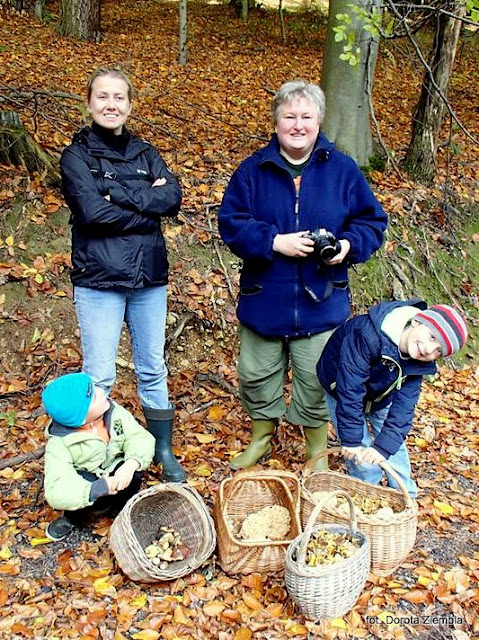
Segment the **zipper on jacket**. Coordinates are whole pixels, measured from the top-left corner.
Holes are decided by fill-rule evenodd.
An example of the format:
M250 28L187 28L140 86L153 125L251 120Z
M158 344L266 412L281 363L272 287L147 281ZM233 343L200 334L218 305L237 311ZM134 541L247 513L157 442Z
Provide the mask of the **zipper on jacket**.
M407 376L404 376L402 369L399 363L392 357L383 355L381 358L382 361L390 362L393 366L397 367L399 371L396 380L381 394L376 398L367 402L365 409L365 413L370 413L373 403L377 403L384 399L388 395L395 390L400 390L402 387L402 385Z
M296 329L298 329L299 323L299 310L298 306L300 274L301 265L298 262L296 266L297 274L295 285L295 294L294 317L294 324ZM295 218L295 231L298 232L299 230L299 196L301 181L300 181L298 186L290 174L291 180L292 178L295 194L294 214Z

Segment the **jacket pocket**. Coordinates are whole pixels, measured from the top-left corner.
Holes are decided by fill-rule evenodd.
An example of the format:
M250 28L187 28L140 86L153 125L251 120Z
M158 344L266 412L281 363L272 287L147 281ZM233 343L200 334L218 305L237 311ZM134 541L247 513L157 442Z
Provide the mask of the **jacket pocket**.
M250 296L253 295L259 294L262 290L262 286L258 284L254 285L252 285L244 286L240 287L240 295Z

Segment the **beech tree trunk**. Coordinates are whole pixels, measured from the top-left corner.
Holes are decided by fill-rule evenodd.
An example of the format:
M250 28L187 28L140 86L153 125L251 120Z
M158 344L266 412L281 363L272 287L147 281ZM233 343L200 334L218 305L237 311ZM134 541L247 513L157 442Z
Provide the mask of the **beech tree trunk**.
M35 142L24 128L18 113L14 111L0 111L0 164L8 164L24 167L28 172L32 173L37 172L41 174L45 174L51 182L59 182L59 171L53 159L42 149Z
M436 33L430 55L429 65L431 72L426 71L419 100L414 111L412 134L405 161L405 167L409 174L417 180L429 184L433 179L436 172L436 158L445 103L437 89L446 97L461 27L461 20L449 15L440 14L437 19ZM449 12L454 12L459 18L463 16L465 8L454 1L448 8Z
M327 37L324 54L321 84L326 96L326 114L322 129L338 148L352 157L361 166L367 166L373 153L373 141L370 122L370 110L368 94L372 91L372 85L378 49L379 40L363 29L363 24L352 11L349 5L354 3L359 5L359 0L330 0ZM336 17L338 13L351 15L352 23L350 29L354 30L356 42L361 51L359 65L352 66L338 57L343 51L343 42L336 42L333 27L338 25ZM360 5L366 9L372 9L375 0L370 0Z
M66 36L90 40L99 41L100 37L100 0L62 0L62 15L60 27L60 33Z
M187 0L180 0L179 3L179 64L184 66L187 62Z
M3 6L7 8L11 7L12 8L19 12L23 11L31 13L34 10L35 0L4 0L4 2L0 2L0 6L4 5Z
M241 0L240 15L241 20L245 21L246 23L248 19L249 1L250 0Z

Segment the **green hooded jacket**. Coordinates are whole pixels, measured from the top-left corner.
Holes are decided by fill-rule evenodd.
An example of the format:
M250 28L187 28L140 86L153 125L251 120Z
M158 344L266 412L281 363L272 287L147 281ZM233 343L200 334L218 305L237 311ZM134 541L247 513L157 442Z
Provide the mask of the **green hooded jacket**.
M103 476L108 476L119 464L129 459L136 459L140 465L139 470L146 470L153 459L155 444L154 437L136 421L132 414L116 403L110 401L110 409L104 414L105 424L111 439L107 443L94 433L66 427L54 421L48 425L45 432L47 439L45 454L45 498L52 508L60 510L77 510L90 505L103 495L108 495L108 488ZM81 476L79 471L86 471L95 475L100 479L92 483Z

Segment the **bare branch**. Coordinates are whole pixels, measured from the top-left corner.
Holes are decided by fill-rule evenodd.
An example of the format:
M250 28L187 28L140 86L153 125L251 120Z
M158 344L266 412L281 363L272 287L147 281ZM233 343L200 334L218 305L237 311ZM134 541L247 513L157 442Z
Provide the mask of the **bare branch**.
M437 92L451 116L458 126L468 138L476 144L479 144L479 139L472 135L459 119L451 105L448 99L437 84L432 70L425 58L406 21L404 27L409 39L413 46L420 61L430 78L431 84ZM400 19L401 17L393 1L394 0L385 0L393 14ZM454 13L453 16L459 19Z

